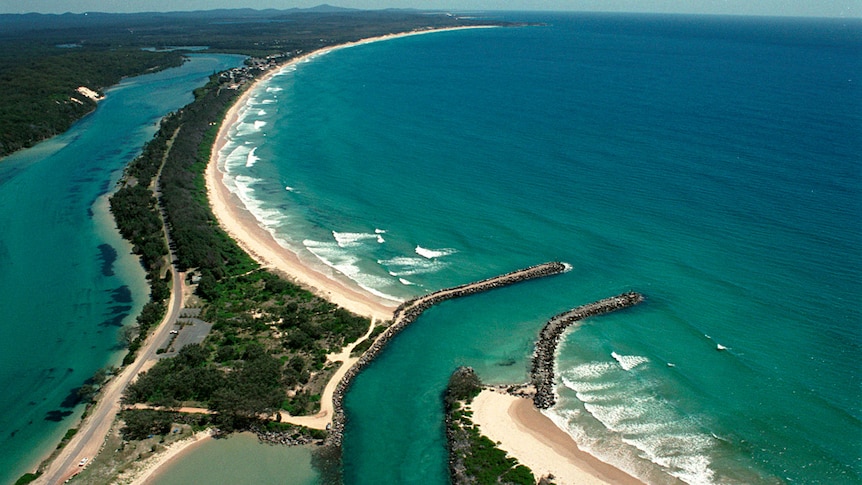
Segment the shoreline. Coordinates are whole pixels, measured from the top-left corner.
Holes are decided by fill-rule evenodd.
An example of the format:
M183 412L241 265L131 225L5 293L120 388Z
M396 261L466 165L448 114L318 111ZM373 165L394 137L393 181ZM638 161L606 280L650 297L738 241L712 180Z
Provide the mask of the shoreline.
M304 265L296 253L280 245L268 231L262 227L254 216L237 196L225 186L220 153L227 143L229 131L239 120L239 112L255 89L286 69L317 56L351 45L359 45L361 41L325 48L302 55L270 71L246 87L227 112L218 131L205 172L205 181L210 207L219 224L236 243L263 267L272 269L294 282L308 289L317 295L357 314L383 321L391 320L396 304L387 305L361 293L344 282ZM383 36L374 39L383 40Z
M562 485L628 485L643 484L640 480L580 449L574 439L540 411L534 407L531 399L493 390L485 389L469 405L473 412L472 421L480 428L480 432L496 443L498 447L532 470L537 479L550 474L554 476L553 482Z
M368 317L382 322L391 321L399 301L384 299L370 294L351 281L337 276L335 270L319 270L303 262L295 252L280 245L269 231L262 227L254 216L237 196L228 189L224 182L224 174L220 160L220 152L227 143L229 129L239 120L239 112L255 89L290 67L337 50L361 45L404 37L457 30L496 27L492 25L480 25L421 30L378 36L319 49L302 55L268 72L245 88L226 114L217 134L205 173L205 180L210 207L223 230L245 251L264 267L269 268L318 295L358 315Z
M173 443L161 452L157 453L119 476L117 480L117 484L136 485L144 485L168 465L182 458L183 455L191 451L213 437L212 430L208 429L197 433L187 438Z
M338 49L414 35L471 28L491 28L495 26L465 26L385 35L325 48L302 55L270 71L246 88L227 112L220 126L205 173L206 186L211 209L220 225L237 244L264 267L274 270L318 295L357 314L381 321L392 321L396 308L396 302L380 299L364 291L350 281L343 280L304 264L296 253L280 245L270 233L264 229L239 199L224 183L224 174L220 166L220 152L227 143L228 133L238 120L240 110L245 104L250 94L260 85L291 66ZM563 445L557 444L553 454L542 452L550 462L564 465L545 469L545 462L539 462L534 470L537 477L558 469L556 483L635 484L642 483L618 469L578 449L574 440L535 408L530 401L512 397L521 403L500 402L484 404L485 408L502 410L501 428L521 429L519 436L529 436L532 443L548 448L546 443L567 443ZM509 451L524 465L532 466L529 450ZM180 457L188 448L181 448L163 462ZM575 481L561 481L558 477L570 477Z

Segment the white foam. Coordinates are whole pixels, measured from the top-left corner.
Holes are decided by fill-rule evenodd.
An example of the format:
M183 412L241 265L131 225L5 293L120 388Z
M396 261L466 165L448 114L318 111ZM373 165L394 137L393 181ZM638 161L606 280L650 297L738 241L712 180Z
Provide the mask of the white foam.
M255 147L251 149L247 155L246 160L245 166L248 168L253 167L256 162L260 160L260 158L255 155L255 153L257 149L257 147Z
M224 163L223 165L226 172L231 173L235 168L243 166L246 164L250 150L247 145L238 145L229 150L226 145L223 157Z
M287 191L291 192L295 192L296 190L295 188L290 186L286 186L285 189Z
M568 388L576 392L594 392L607 390L613 387L613 382L601 382L577 381L570 379L563 375L561 379L564 385Z
M399 282L406 286L411 286L415 284L413 283L408 280L404 278L398 278Z
M380 245L381 244L385 243L385 239L381 236L383 235L378 234L377 237L377 241Z
M640 365L644 363L649 362L649 359L645 357L632 355L623 355L617 354L615 351L610 354L620 365L624 370L629 371Z
M428 259L432 259L447 256L456 253L458 250L450 248L434 249L430 249L421 247L417 245L415 249L416 253L421 256Z
M637 463L638 459L636 455L637 451L612 438L594 436L586 430L582 423L582 412L577 409L570 409L557 406L541 412L553 421L556 426L564 431L574 439L579 448L607 463L611 464L635 477L638 477L640 468Z
M256 130L260 130L262 128L267 125L267 122L262 120L256 120L253 125Z
M375 231L376 234L384 234L388 231L382 229L376 228Z
M251 200L255 200L252 195L255 191L253 185L263 181L260 179L244 175L237 175L229 179L234 183L228 187L233 192L244 202Z
M272 104L276 103L276 100L270 99L266 99L262 101L261 104L268 105L268 104Z
M263 227L271 231L275 228L285 223L288 218L282 211L276 208L267 208L264 202L258 199L254 196L255 190L254 185L263 182L265 180L244 175L238 175L234 177L225 177L224 182L229 191L235 194L246 208Z
M390 275L398 277L411 276L415 275L433 273L447 266L447 263L423 258L402 256L384 260L378 260L378 263L386 268Z
M325 265L337 271L351 280L363 289L376 296L393 301L400 302L400 298L382 292L377 288L389 286L391 281L382 277L365 273L358 266L360 259L355 255L347 251L336 242L326 242L311 240L304 240L303 245Z
M623 404L612 405L604 404L597 404L590 402L585 402L583 406L607 428L613 431L622 432L628 431L625 425L626 421L635 421L644 418L644 408L638 405L643 403L632 400Z
M363 240L371 240L369 239L379 240L379 235L370 233L363 233L341 232L331 231L339 247L346 248L359 246Z
M265 91L268 93L277 93L283 91L283 88L279 87L267 87Z
M680 414L671 403L664 400L657 391L661 386L645 377L643 373L632 374L631 370L649 361L646 357L634 355L622 355L612 351L612 356L616 362L593 361L577 365L561 373L561 381L565 387L575 392L583 407L611 436L636 449L628 452L630 459L622 459L623 463L639 455L662 468L665 472L687 483L709 485L715 483L714 473L710 466L710 454L716 440L702 430L696 419ZM600 443L604 438L592 436L593 443ZM576 424L569 422L565 429L570 431ZM555 407L554 412L563 411Z
M260 121L248 122L242 121L237 123L236 132L236 136L240 137L244 137L258 132L262 129L263 125L259 125L259 123L263 123L265 126L265 122Z
M591 362L578 365L566 371L573 377L573 380L596 379L601 378L609 372L613 371L617 368L612 363L599 361L595 362Z
M715 485L714 471L710 467L710 461L708 451L712 443L702 435L692 434L660 435L645 435L635 438L623 437L623 442L638 449L651 461L661 466L671 475L691 485Z
M258 117L259 116L264 116L268 113L265 110L261 109L257 112Z

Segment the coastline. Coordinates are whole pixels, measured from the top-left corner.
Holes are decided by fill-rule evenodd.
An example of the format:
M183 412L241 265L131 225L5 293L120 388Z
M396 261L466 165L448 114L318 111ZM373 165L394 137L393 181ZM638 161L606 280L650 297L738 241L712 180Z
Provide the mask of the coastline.
M166 466L182 458L182 456L213 437L211 430L205 430L197 433L185 439L173 443L161 452L138 464L133 468L120 475L117 481L118 484L134 485L144 485L162 469Z
M386 35L325 48L301 56L267 73L244 90L225 115L217 135L205 173L206 186L211 208L220 225L237 244L263 266L275 271L326 299L357 314L381 321L392 321L397 303L380 299L345 281L304 264L296 254L280 245L271 234L262 227L235 194L231 193L223 181L225 175L220 168L219 153L226 144L229 130L238 121L239 113L253 90L285 69L309 59L339 49L396 38L435 32L473 28L490 28L494 26L467 26ZM551 473L555 474L555 483L602 484L638 484L642 483L624 472L578 449L574 440L533 406L530 400L485 391L495 397L474 401L473 407L477 416L481 415L483 433L499 433L489 438L505 443L501 447L533 470L537 477ZM156 468L179 456L189 449L179 448L149 471L148 477L156 472ZM307 425L328 420L324 410L316 416L305 417ZM506 447L513 440L527 445L522 447ZM337 380L333 380L327 384L327 390Z
M579 449L575 440L535 407L530 399L486 389L473 399L471 406L473 412L472 421L479 427L481 432L522 464L530 468L537 478L550 474L554 476L553 482L562 485L623 485L642 484L643 482Z
M237 244L262 266L272 269L316 294L359 315L383 321L391 320L396 303L388 305L365 295L330 276L314 270L303 264L295 253L281 246L270 233L260 226L255 218L223 182L224 174L219 165L220 152L226 144L230 128L238 121L240 108L245 105L251 92L285 69L309 59L348 45L359 45L354 43L322 49L298 57L279 67L270 71L247 87L227 112L218 132L205 173L205 180L210 207L219 224Z
M239 246L263 266L274 270L318 295L354 313L383 322L392 320L395 309L400 302L378 298L337 277L331 272L324 273L303 263L296 253L281 246L269 232L262 227L234 193L230 191L223 182L224 175L219 163L219 153L226 144L229 130L239 118L239 112L253 90L288 68L308 60L333 51L370 43L423 34L468 29L497 27L492 25L481 25L422 30L378 36L328 47L304 54L272 70L248 86L229 109L219 129L205 173L206 187L211 208L220 225Z

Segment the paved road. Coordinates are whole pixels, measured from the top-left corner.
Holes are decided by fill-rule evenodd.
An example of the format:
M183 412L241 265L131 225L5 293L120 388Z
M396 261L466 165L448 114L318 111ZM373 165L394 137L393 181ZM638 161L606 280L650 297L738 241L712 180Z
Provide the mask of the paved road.
M156 358L157 342L164 342L170 331L174 327L173 323L178 316L182 306L183 284L186 273L179 273L172 269L174 273L172 291L165 317L140 350L137 359L105 385L97 403L81 424L78 431L52 462L46 471L35 483L52 485L64 482L83 470L78 465L83 458L87 458L88 464L99 452L120 409L120 399L125 388L138 374L147 362Z

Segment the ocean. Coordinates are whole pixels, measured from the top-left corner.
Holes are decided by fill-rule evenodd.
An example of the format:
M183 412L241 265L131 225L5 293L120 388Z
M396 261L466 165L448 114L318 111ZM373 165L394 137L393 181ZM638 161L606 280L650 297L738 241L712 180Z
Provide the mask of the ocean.
M459 365L472 365L487 383L524 382L537 332L549 318L570 308L631 289L646 294L646 303L620 313L589 319L567 332L558 356L558 404L547 414L588 452L649 482L862 484L862 320L857 299L862 290L862 24L861 20L597 14L510 14L504 19L541 22L538 26L467 30L408 37L334 51L285 71L254 91L221 154L230 187L273 235L309 264L340 275L381 298L398 300L551 260L569 262L572 272L441 304L406 329L356 381L346 397L347 419L343 458L345 483L447 483L441 392L450 373Z
M79 121L66 133L0 160L0 305L0 447L0 483L12 483L25 472L32 472L82 414L83 406L76 403L76 390L100 368L118 364L124 354L120 328L133 322L149 295L144 273L129 244L121 240L108 210L107 197L125 168L157 130L160 118L192 101L192 90L206 83L210 74L242 64L243 56L197 54L181 67L127 79L108 90L96 111Z

